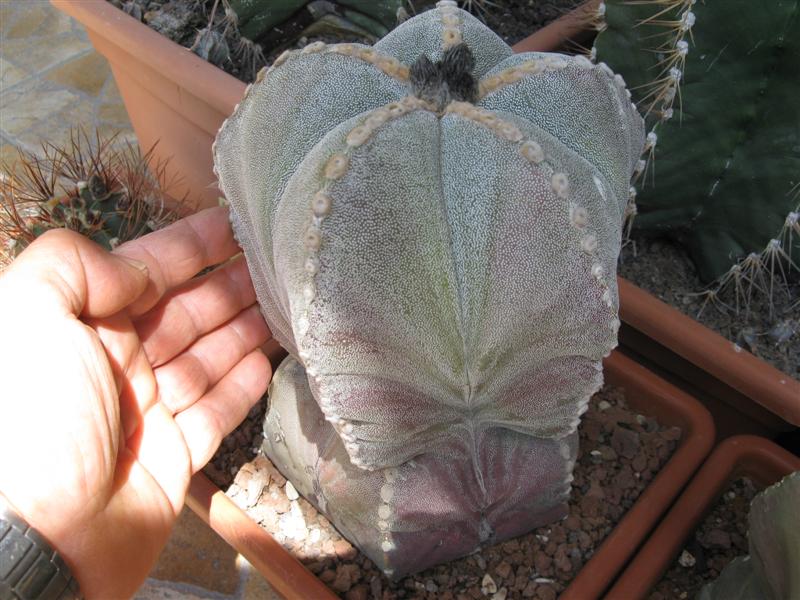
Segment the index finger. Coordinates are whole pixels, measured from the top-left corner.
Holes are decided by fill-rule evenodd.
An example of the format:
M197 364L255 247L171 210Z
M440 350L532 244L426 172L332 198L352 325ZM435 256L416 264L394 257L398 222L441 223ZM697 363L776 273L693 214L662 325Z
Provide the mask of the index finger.
M220 263L239 253L240 249L233 236L229 221L227 207L213 207L179 220L165 228L149 234L141 238L124 243L115 249L114 253L136 259L147 265L150 277L147 289L129 308L129 314L134 317L142 314L154 306L167 290L190 279L203 269Z

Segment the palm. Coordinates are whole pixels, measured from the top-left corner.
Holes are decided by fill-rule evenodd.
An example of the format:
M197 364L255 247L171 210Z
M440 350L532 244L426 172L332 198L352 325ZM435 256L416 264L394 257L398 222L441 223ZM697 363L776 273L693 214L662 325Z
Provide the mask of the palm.
M0 470L0 488L31 519L47 524L50 539L68 544L81 532L80 545L91 548L93 571L81 582L87 595L98 592L107 597L130 594L156 558L183 503L190 476L208 461L223 436L238 424L267 385L270 364L257 349L270 335L255 303L255 295L243 260L240 256L202 278L189 279L205 267L225 261L238 251L227 224L225 211L212 210L120 247L118 253L145 262L150 272L146 290L124 310L79 320L69 306L69 293L60 311L37 321L33 332L29 321L14 352L30 357L31 373L16 373L29 399L15 414L20 423L40 421L40 438L54 443L52 449L43 443L24 461ZM1 432L18 439L14 445L29 447L29 430L19 427ZM88 305L101 300L105 290L88 288ZM43 354L48 367L44 377L36 362ZM47 477L31 477L29 473L48 473Z

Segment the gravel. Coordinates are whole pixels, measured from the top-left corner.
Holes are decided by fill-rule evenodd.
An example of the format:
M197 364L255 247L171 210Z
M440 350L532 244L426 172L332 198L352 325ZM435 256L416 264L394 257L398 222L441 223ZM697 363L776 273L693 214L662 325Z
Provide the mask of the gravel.
M748 478L741 478L732 483L694 533L672 566L662 578L648 597L648 600L667 600L687 598L695 598L705 584L716 579L728 563L735 558L749 553L747 538L747 518L751 501L759 490Z
M312 37L295 37L288 32L303 31L302 17L294 17L267 35L266 39L277 40L258 47L262 55L253 61L253 53L240 51L240 39L232 27L226 26L225 11L220 8L214 13L213 42L209 37L204 45L198 37L199 32L206 31L215 0L108 0L116 6L182 46L195 49L199 54L204 48L214 64L246 83L253 82L260 67L270 64L286 49L301 48L312 42L321 41L328 43L355 42L369 44L376 41L355 36L337 37L326 35ZM471 0L472 11L509 44L514 44L580 4L584 0ZM435 6L435 0L408 0L406 12L411 16Z
M226 440L205 471L233 500L334 591L347 600L388 600L399 598L458 600L489 598L496 600L523 598L554 600L591 556L674 451L681 436L680 429L665 426L628 409L621 389L605 388L594 397L579 429L580 447L567 519L484 549L469 556L393 582L384 577L371 562L336 531L327 519L295 490L265 456L253 452L260 444L260 426L266 404L262 401L250 414L245 422ZM248 440L244 451L237 440Z
M707 287L699 278L692 262L682 248L666 240L634 237L633 242L624 247L620 256L619 274L665 302L792 377L800 380L800 314L797 303L800 296L800 280L793 281L790 294L776 292L773 297L774 304L771 309L766 297L756 294L748 311L742 310L738 313L721 305L703 305L704 298L699 294ZM721 300L731 306L735 306L735 299L727 295Z

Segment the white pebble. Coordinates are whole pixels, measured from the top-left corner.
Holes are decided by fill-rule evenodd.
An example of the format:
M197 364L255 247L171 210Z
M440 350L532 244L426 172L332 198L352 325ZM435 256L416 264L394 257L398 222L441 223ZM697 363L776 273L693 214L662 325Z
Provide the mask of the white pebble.
M684 567L692 567L695 565L696 561L695 557L690 553L686 550L683 550L678 560L679 564Z
M493 600L506 600L508 591L506 587L502 587L504 588L500 588L497 592L493 594L492 599Z
M300 497L298 493L292 482L287 480L285 487L285 491L287 498L291 501L296 500Z
M487 573L484 576L481 583L481 591L485 594L494 594L497 590L497 586L491 575Z

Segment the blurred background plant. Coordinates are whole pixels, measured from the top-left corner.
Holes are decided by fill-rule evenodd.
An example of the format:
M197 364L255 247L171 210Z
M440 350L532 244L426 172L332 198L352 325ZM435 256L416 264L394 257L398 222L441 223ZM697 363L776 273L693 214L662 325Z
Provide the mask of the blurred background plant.
M708 305L748 319L754 306L778 318L796 310L800 269L800 233L798 188L800 179L800 104L797 100L797 65L800 60L800 1L754 3L749 0L706 1L684 0L610 0L598 3L589 24L599 32L589 57L607 64L625 79L648 126L647 144L628 211L635 236L668 238L686 250L707 289L698 293L701 313Z
M372 44L385 35L398 24L419 10L434 5L436 0L172 0L110 0L113 4L176 42L186 46L206 60L244 80L253 81L260 69L268 64L285 49L304 45L311 40L320 40L332 43L342 41ZM497 6L492 0L460 0L459 5L484 19L490 9Z
M748 518L748 529L749 555L737 558L728 564L715 581L706 585L698 596L696 600L744 600L757 598L761 600L782 600L800 597L800 519L796 510L800 503L800 470L787 476L779 482L759 493L752 501Z
M18 149L18 159L12 164L3 164L0 168L0 269L4 268L35 239L49 229L68 228L86 236L109 250L126 241L139 237L173 222L193 209L186 199L176 201L165 196L160 183L164 175L164 164L148 165L152 150L144 154L134 144L116 144L117 135L102 139L97 132L93 138L83 129L72 129L68 143L64 147L44 142L40 156Z

